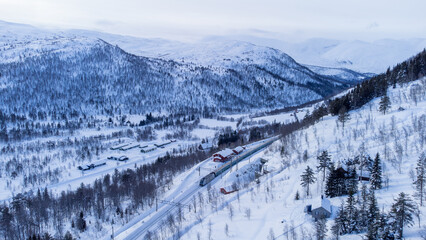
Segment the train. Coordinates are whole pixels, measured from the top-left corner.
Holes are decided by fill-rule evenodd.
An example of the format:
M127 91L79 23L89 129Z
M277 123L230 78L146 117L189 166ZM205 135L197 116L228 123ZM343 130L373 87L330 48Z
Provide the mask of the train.
M212 172L205 176L200 180L199 185L202 187L206 185L212 181L215 178L236 164L242 160L252 155L261 149L271 144L275 141L280 138L280 135L276 136L271 138L272 139L267 140L258 146L245 152L244 152L240 155L234 157L220 167L216 169Z

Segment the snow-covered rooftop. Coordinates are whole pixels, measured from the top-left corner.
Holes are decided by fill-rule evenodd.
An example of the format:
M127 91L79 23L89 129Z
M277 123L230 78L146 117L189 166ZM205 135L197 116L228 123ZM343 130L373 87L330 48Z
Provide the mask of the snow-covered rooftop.
M312 210L322 207L326 210L330 212L331 214L331 204L329 200L327 198L323 197L317 197L319 198L314 198L312 204Z
M239 153L243 151L245 149L243 147L239 146L235 148L234 147L234 151L238 152Z
M205 142L207 143L202 143L201 145L202 149L208 149L212 148L212 146L213 144L209 142Z
M214 156L219 156L219 155L223 157L227 157L235 153L230 149L226 148L227 149L224 149L214 154Z

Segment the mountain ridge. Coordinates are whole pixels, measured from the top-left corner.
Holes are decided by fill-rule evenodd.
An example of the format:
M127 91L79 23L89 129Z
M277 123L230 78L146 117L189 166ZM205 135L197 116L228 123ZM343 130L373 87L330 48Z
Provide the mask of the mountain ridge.
M322 98L349 87L353 83L334 77L320 75L297 63L290 56L275 49L263 47L255 47L235 42L231 49L237 49L234 55L239 61L223 64L211 65L134 55L99 38L63 35L59 34L35 36L18 33L16 37L0 38L0 68L1 102L3 106L16 106L17 113L26 114L33 109L51 112L76 112L80 114L110 114L159 112L176 113L200 113L228 111L232 112L274 108L278 106L291 106ZM245 53L244 57L239 56L240 48L246 50L247 46L251 47ZM3 107L3 112L11 111Z

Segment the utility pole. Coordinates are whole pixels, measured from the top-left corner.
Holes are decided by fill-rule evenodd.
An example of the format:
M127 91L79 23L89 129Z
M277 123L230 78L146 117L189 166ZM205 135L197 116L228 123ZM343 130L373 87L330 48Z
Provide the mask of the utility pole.
M114 224L114 220L112 218L111 222L112 232L111 239L114 240L114 226L113 228Z
M158 210L158 198L156 198L156 213Z

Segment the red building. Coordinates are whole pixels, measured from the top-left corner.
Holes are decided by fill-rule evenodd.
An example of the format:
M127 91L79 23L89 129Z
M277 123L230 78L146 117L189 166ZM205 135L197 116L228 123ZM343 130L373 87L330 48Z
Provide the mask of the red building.
M226 195L227 194L229 194L237 191L239 190L232 187L226 187L224 188L220 188L220 192Z
M213 155L214 158L213 161L218 162L224 162L228 160L235 154L233 150L227 148L225 149L220 151L214 154Z
M239 146L235 148L234 147L233 152L236 154L240 154L243 150L244 152L244 148L240 146Z

